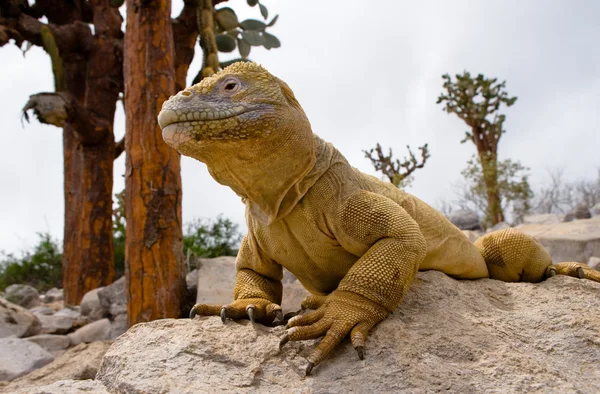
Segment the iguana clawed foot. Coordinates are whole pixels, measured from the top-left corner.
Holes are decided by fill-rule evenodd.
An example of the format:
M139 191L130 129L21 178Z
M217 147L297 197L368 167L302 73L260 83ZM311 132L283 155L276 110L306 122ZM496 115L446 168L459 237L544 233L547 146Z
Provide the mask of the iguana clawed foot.
M321 305L315 310L302 315L295 316L288 322L287 331L280 341L280 349L290 340L295 341L324 337L308 359L309 363L306 370L307 376L312 371L313 367L317 365L346 337L350 335L352 343L356 350L360 359L364 359L364 346L370 329L387 316L389 312L383 307L365 297L351 292L341 291L335 291L328 296L320 299L315 298L312 300Z
M588 265L576 262L563 262L551 265L547 267L546 272L546 278L551 277L557 275L565 275L582 279L587 279L595 281L600 282L600 272L588 266Z
M269 326L275 320L282 320L283 316L282 311L280 306L268 300L259 298L252 298L250 299L243 299L237 300L227 305L217 305L197 304L190 310L190 318L194 318L196 315L205 316L220 316L224 324L227 319L248 319L253 322L258 322Z

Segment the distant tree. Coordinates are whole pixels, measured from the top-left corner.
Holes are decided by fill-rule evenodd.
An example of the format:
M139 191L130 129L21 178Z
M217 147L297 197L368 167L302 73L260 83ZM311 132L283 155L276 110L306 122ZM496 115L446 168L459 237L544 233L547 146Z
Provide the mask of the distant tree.
M437 104L445 103L444 110L449 113L454 113L470 127L461 143L471 141L475 144L478 154L478 160L481 166L483 183L485 187L486 206L485 210L486 221L493 225L504 221L504 216L499 185L498 160L497 155L499 139L504 132L503 125L506 116L499 113L500 106L503 104L510 108L518 98L510 96L504 91L505 81L497 84L497 79L489 79L480 74L474 78L466 71L462 74L457 74L455 81L447 74L443 75L445 92L438 97Z
M410 186L413 180L412 173L418 169L423 168L427 160L430 156L428 148L428 143L418 148L421 152L421 161L420 163L408 145L407 148L410 156L402 161L393 158L392 148L389 148L387 156L383 151L381 146L378 142L376 147L368 151L363 149L364 156L370 160L376 171L380 171L384 175L388 177L389 181L397 187L401 188L405 188Z
M512 220L513 224L517 224L522 222L525 215L530 214L533 194L528 181L529 176L528 171L529 169L517 162L507 159L497 163L497 184L500 201L503 212L511 212ZM486 214L488 205L486 186L483 175L481 164L478 157L474 156L467 162L466 168L461 173L466 181L463 188L458 193L458 205L464 208L474 209L480 213ZM489 227L492 223L484 221L484 227Z
M196 219L187 224L183 237L184 253L186 255L192 254L198 257L210 258L222 256L236 256L242 236L239 230L239 226L220 214L215 220L205 219Z
M25 284L30 285L36 288L40 291L45 291L53 287L60 287L62 282L62 254L58 242L53 239L49 233L38 233L38 243L34 246L33 251L24 251L19 258L13 254L0 253L2 256L0 260L0 290L4 290L8 286L14 284Z

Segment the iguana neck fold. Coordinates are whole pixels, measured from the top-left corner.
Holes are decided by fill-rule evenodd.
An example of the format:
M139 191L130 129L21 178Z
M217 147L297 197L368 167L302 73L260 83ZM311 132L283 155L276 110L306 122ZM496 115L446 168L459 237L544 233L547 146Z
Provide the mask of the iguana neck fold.
M335 163L340 162L348 163L332 144L323 141L319 136L313 134L311 139L291 141L289 155L281 155L286 147L280 145L273 153L265 152L260 155L249 158L251 162L242 163L245 159L236 154L237 160L206 160L210 175L220 183L228 186L244 199L251 214L264 224L270 224L290 213L295 206L324 173ZM297 155L300 147L303 155Z

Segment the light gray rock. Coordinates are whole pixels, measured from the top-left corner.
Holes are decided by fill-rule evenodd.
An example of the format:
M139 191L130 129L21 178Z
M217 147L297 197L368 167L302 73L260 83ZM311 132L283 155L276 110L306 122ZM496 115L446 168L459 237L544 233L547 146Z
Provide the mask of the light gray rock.
M18 284L14 284L9 286L5 289L5 299L10 302L21 306L27 309L30 309L39 305L40 305L40 296L38 291L33 287L29 285Z
M481 224L477 213L471 210L465 209L453 211L449 216L449 220L457 227L462 230L481 230Z
M89 321L93 321L98 320L103 318L103 310L100 304L100 301L97 293L103 289L103 287L100 287L101 288L94 289L87 292L82 299L80 306L80 312L82 315L87 317Z
M39 306L31 309L29 310L33 313L37 315L52 315L54 314L54 310L51 309L51 308L44 306Z
M111 328L110 332L109 339L113 340L115 339L127 331L128 327L128 320L126 312L125 314L117 315L111 322Z
M218 304L226 305L233 301L233 291L235 284L236 269L235 268L235 257L224 256L212 259L200 259L198 271L198 290L196 303ZM285 313L298 310L300 307L300 302L309 294L302 286L293 275L285 270L283 283L284 289L283 293L282 308Z
M564 215L560 214L539 214L535 215L528 215L524 217L523 221L523 225L530 224L555 224L563 222Z
M4 388L0 387L0 392L6 392L10 393L19 392L44 392L33 390L37 386L41 386L50 385L56 381L67 380L75 380L80 381L94 378L100 366L102 358L112 343L111 341L101 341L88 344L81 344L68 350L54 361L41 368L14 380Z
M3 349L0 353L0 381L5 380L9 381L26 374L49 363L53 360L53 356L48 352L38 345L25 339L15 338L0 338L0 349Z
M70 346L70 340L68 336L62 335L42 334L26 338L25 339L31 342L35 343L47 351L53 354L58 351L66 349Z
M110 394L110 392L106 390L105 386L99 382L94 380L89 379L87 380L63 380L55 382L51 384L37 387L32 387L23 389L19 389L13 392L13 394Z
M62 301L64 298L64 294L63 289L53 288L52 288L46 292L44 298L44 302L49 303L58 301Z
M600 216L600 203L596 203L591 209L590 207L590 212L592 216L592 217L596 217Z
M511 227L508 223L504 222L500 222L490 228L486 231L487 233L501 230L506 229Z
M39 315L37 316L40 321L42 325L41 332L43 334L64 334L70 331L73 327L73 323L74 319L70 317L62 315L55 315Z
M233 290L235 282L235 257L229 257L225 256L211 259L199 259L197 292L196 303L204 303L227 304L233 300Z
M517 226L516 228L536 238L548 251L552 257L554 263L565 261L573 261L583 263L587 263L590 257L595 256L600 256L600 216L595 218L578 220L570 222L543 225L539 224L525 224Z
M124 276L111 284L103 288L97 293L104 316L115 316L127 313L127 302L125 288L125 278Z
M173 320L168 319L135 325L117 340L106 354L96 378L112 392L161 393L167 392L188 393L210 392L261 393L332 393L361 392L428 393L436 392L457 393L477 392L520 393L530 392L551 393L600 393L600 283L562 276L557 276L539 284L501 282L496 280L458 281L436 271L420 272L399 309L373 329L366 345L366 358L360 361L347 338L308 378L303 377L308 358L318 341L290 342L280 351L278 345L284 327L269 328L246 321L221 323L218 317Z
M81 343L91 343L89 342L108 340L111 334L111 323L108 318L104 318L90 323L76 330L75 332L68 334L72 345L77 345Z
M482 236L482 232L478 231L464 230L462 230L463 234L472 242L474 242L479 238Z
M189 272L186 276L186 285L188 289L195 288L196 288L198 281L198 271L199 270L195 269L193 271Z
M41 330L41 324L38 318L32 313L26 309L18 305L9 302L2 298L0 298L0 338L9 337L25 337L39 334Z
M54 313L54 316L66 317L70 318L74 320L80 318L81 314L77 309L66 308L62 308Z
M590 257L587 264L591 267L595 269L600 271L600 257L598 257L592 256L594 257Z

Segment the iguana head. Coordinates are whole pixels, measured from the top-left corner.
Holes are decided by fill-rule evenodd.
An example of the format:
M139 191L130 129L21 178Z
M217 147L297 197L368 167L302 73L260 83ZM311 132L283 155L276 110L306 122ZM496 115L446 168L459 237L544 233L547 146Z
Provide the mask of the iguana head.
M289 190L298 190L298 185L315 164L315 145L309 121L290 88L282 81L257 64L240 62L232 65L173 96L164 103L158 118L165 142L181 153L206 163L211 174L218 182L231 187L237 194L249 200L271 221L280 216L284 207L290 199Z

